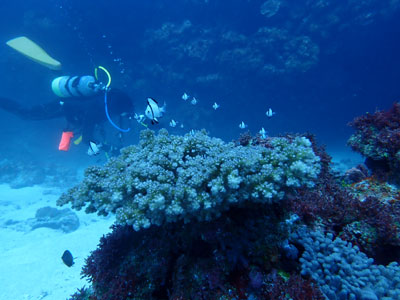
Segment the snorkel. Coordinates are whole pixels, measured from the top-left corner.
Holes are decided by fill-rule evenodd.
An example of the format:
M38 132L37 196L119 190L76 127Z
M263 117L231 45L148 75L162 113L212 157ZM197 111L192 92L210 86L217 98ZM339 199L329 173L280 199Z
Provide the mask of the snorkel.
M102 89L104 90L104 97L105 113L108 120L111 125L118 130L125 133L130 131L131 128L129 128L125 129L121 128L113 122L109 114L107 100L108 100L107 93L110 89L111 81L112 81L111 76L107 69L102 66L99 66L95 68L95 76L96 80L100 80L98 78L98 71L99 69L103 71L106 75L108 79L108 81L106 85L104 85Z

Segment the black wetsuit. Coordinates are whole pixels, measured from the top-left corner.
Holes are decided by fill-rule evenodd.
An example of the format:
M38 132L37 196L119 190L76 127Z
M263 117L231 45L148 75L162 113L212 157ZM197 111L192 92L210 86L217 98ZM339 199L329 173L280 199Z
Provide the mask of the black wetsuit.
M10 99L0 97L0 108L13 114L25 120L46 120L64 117L68 123L63 131L74 131L75 133L82 134L83 140L88 143L90 141L95 141L94 137L96 126L101 130L103 123L108 120L105 113L104 94L102 92L97 95L92 97L82 97L60 98L47 103L30 107L25 107L18 102ZM108 110L110 115L118 125L122 122L121 113L133 114L133 104L129 96L123 92L117 89L112 89L107 94Z

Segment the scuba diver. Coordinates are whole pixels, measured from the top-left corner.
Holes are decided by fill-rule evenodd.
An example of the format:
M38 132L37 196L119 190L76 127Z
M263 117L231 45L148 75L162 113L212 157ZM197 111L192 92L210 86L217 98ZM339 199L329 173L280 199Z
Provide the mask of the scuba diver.
M102 146L105 151L118 150L122 144L119 147L113 148L104 144L105 136L103 125L107 120L116 128L121 132L128 132L129 128L125 129L121 128L130 120L134 109L132 100L129 96L120 90L115 88L109 88L109 83L105 85L92 76L61 76L53 80L52 85L52 90L60 98L50 102L30 107L26 107L20 104L20 102L11 99L0 97L0 108L17 116L24 120L46 120L65 117L67 124L62 133L59 146L59 150L64 151L68 151L73 138L75 137L74 144L78 144L82 141L88 145L88 155L95 155L99 153ZM97 138L96 133L101 134L103 141L102 145ZM119 125L113 122L113 118L118 121Z
M59 151L68 151L72 140L75 136L73 143L78 145L82 141L88 145L88 155L95 155L99 153L102 146L104 151L117 150L100 143L95 136L97 130L105 142L105 133L103 125L107 120L120 132L128 132L130 128L123 129L124 121L130 120L134 109L132 101L128 95L118 89L110 88L111 80L110 72L100 65L95 70L94 76L59 76L52 81L52 89L59 99L43 104L30 107L25 107L15 100L0 97L0 108L13 114L25 120L46 120L64 117L68 123L62 133L59 147ZM53 58L37 44L25 36L10 39L6 44L31 60L53 70L61 70L61 63ZM101 82L98 77L98 70L104 71L108 79L106 84ZM112 119L118 118L119 126ZM120 142L122 137L120 133Z

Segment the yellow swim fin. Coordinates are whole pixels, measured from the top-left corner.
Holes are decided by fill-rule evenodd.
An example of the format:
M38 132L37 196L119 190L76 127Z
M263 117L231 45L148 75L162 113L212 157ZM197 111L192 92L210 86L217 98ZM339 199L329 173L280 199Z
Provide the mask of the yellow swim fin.
M10 40L6 42L7 45L24 55L30 59L50 69L55 70L61 70L61 63L50 56L39 46L35 43L26 37L22 36Z

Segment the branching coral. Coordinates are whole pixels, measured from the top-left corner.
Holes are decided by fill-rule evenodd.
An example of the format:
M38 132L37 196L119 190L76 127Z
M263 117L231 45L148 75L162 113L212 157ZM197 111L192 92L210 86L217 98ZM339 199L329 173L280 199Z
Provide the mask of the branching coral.
M268 148L260 146L241 147L208 136L203 132L198 132L194 135L176 136L169 135L163 128L157 136L150 130L142 131L140 145L124 148L120 156L111 160L103 167L92 167L87 169L83 183L72 189L58 200L58 205L72 203L73 208L80 209L86 205L86 211L101 214L116 213L118 223L132 225L135 230L182 220L186 222L196 219L200 221L213 219L232 206L240 206L247 202L264 203L272 203L282 199L287 189L301 187L312 187L320 169L319 157L315 155L307 138L298 136L291 139L282 137L270 139Z

